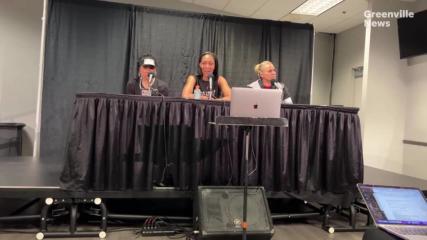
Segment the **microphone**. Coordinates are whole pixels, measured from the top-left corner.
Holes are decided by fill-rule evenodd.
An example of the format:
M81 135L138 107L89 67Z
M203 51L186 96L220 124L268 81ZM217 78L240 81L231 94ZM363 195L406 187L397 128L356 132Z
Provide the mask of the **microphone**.
M213 74L209 74L208 78L209 76L209 99L212 99L213 83L213 79L214 75Z
M213 85L213 79L214 75L213 74L209 74L208 79L209 77L209 90L212 91Z
M271 82L272 86L274 86L279 89L283 88L282 87L282 85L277 79L273 79Z
M148 75L149 79L149 83L150 83L154 80L152 79L155 78L155 73L151 72L153 73L149 73Z
M149 79L149 83L150 89L152 85L153 85L155 81L155 74L156 73L152 72L148 74Z

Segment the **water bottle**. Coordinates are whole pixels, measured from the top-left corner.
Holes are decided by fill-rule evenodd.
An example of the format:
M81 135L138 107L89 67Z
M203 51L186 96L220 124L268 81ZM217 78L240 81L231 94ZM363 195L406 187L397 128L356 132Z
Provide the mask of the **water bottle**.
M201 97L201 91L199 85L196 85L196 86L194 90L194 99L200 99Z

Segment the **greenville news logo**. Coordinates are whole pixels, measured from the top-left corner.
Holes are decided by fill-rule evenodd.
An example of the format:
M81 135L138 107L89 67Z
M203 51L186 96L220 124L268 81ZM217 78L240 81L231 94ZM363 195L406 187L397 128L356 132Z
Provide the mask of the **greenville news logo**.
M390 27L391 25L390 20L387 19L398 18L413 18L415 13L408 10L401 10L394 12L376 12L368 10L367 9L364 13L364 17L365 17L364 23L365 27L369 26L374 27Z

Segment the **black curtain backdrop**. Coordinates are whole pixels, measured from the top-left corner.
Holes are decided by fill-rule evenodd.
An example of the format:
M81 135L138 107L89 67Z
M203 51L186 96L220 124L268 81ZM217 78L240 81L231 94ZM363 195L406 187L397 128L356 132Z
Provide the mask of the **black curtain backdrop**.
M50 0L46 42L41 139L41 156L50 156L64 158L69 126L72 118L72 105L75 94L79 92L99 92L122 93L128 80L136 77L136 60L144 54L151 54L158 59L158 77L169 84L172 95L179 95L185 79L188 74L197 72L197 60L202 51L212 51L217 54L219 61L219 73L225 77L232 86L243 86L257 79L252 68L257 63L264 60L270 60L275 64L279 74L278 80L287 84L295 103L309 103L311 83L313 33L312 25L228 17L209 14L203 14L173 11L98 1L68 0Z

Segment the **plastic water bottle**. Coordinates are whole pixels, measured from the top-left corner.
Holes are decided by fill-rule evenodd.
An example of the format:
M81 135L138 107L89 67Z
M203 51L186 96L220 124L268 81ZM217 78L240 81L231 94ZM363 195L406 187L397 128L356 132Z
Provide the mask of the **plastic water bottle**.
M194 99L200 99L201 97L201 91L199 85L196 85L194 92Z

